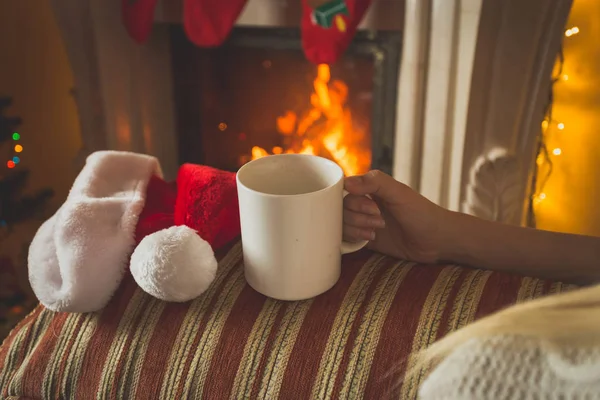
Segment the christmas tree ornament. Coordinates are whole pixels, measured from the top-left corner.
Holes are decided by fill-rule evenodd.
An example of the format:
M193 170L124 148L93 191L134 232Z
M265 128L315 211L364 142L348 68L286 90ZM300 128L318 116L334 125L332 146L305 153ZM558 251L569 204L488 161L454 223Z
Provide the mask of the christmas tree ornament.
M213 250L225 245L240 234L239 212L235 174L192 164L185 164L180 169L175 184L162 181L160 166L154 157L134 153L111 151L100 151L89 156L85 166L77 177L66 201L56 213L40 227L30 247L28 259L30 284L39 301L50 310L64 312L94 312L104 307L118 288L128 267L137 284L150 295L165 301L188 301L198 296L208 288L215 276L217 265Z
M307 59L316 64L332 64L336 62L352 41L358 27L372 0L302 0L303 14L301 23L302 39L303 48Z
M144 43L148 38L151 32L154 22L154 16L157 0L121 0L121 5L122 19L128 33L137 43Z
M203 47L215 47L220 45L226 40L235 24L245 5L247 0L184 0L184 13L183 17L185 30L189 39L198 46Z

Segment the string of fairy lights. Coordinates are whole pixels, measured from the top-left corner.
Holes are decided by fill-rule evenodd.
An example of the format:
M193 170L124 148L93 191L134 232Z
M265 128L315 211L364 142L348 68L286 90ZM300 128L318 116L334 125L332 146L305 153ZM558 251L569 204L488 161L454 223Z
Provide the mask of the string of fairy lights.
M20 162L21 160L19 154L23 152L23 147L19 142L20 138L21 140L21 135L17 132L12 133L13 147L14 154L11 159L9 159L6 163L7 168L12 169L16 167Z
M542 120L540 134L538 138L536 162L532 176L528 209L528 215L527 226L535 228L537 224L535 211L537 206L542 202L547 199L547 195L544 190L554 168L553 158L563 155L563 149L559 147L549 149L547 141L550 135L556 131L564 131L566 127L565 123L554 118L553 114L554 92L556 85L563 84L569 80L569 75L563 72L564 64L564 55L562 45L561 47L551 81L551 87L543 121ZM579 27L573 26L564 32L565 38L570 38L580 33Z

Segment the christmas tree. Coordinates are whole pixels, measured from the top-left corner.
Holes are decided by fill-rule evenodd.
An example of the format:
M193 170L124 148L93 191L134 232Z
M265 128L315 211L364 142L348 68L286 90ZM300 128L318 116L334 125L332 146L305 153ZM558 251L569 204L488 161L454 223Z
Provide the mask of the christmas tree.
M26 196L22 196L22 192L28 180L29 170L18 168L20 161L19 155L23 148L19 143L20 139L20 135L16 130L21 123L21 119L17 117L8 117L4 115L6 109L10 106L12 102L10 98L0 98L0 146L3 147L8 144L11 148L9 153L11 154L3 167L4 171L0 175L0 228L4 228L10 230L15 224L37 217L47 201L53 194L52 190L48 189L43 189L32 195Z
M46 204L54 192L49 189L42 189L30 195L22 195L29 176L29 171L21 167L21 153L24 149L21 143L21 136L16 129L22 124L21 118L6 116L5 113L13 101L9 98L0 97L0 150L2 155L7 154L0 167L0 242L13 232L13 228L20 223L28 221L42 215ZM9 329L35 304L35 299L31 299L30 291L26 286L28 282L23 282L22 275L17 268L26 268L25 257L17 262L9 257L0 254L0 341L7 334ZM29 245L25 244L23 253L26 254Z

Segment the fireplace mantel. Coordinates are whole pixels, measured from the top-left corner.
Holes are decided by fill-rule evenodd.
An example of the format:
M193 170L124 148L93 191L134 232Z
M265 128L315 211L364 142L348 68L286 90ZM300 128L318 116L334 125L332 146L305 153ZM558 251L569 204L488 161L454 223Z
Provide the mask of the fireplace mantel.
M401 30L404 36L400 69L398 88L394 166L394 176L418 190L433 201L451 209L458 210L472 198L468 192L477 186L494 184L494 177L471 179L472 167L491 160L488 154L499 149L514 160L510 168L523 188L512 201L521 205L526 195L525 186L534 155L535 141L549 88L549 76L572 0L505 0L378 0L360 28ZM167 27L161 22L178 22L181 14L181 0L162 0L156 12L156 23L149 41L141 47L129 39L121 23L120 2L97 0L51 0L65 43L75 79L74 95L78 106L83 143L82 155L107 148L149 153L160 159L167 177L173 177L178 166L175 132L173 95ZM262 26L295 26L299 18L299 0L250 0L238 24ZM467 203L465 210L476 210Z
M238 20L236 25L245 26L270 27L299 27L302 5L300 0L249 0ZM404 23L403 15L404 7L404 0L375 0L360 24L359 29L366 30L390 30L397 31L401 30ZM155 15L155 22L180 23L182 19L182 0L164 0L159 3Z

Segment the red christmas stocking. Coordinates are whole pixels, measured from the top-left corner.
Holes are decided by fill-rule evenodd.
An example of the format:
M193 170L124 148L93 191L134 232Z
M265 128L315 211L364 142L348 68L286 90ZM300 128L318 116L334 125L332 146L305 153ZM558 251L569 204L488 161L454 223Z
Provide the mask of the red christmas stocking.
M154 22L154 13L157 0L122 0L122 19L127 31L132 38L139 43L145 42L149 36Z
M358 26L371 3L373 0L302 0L303 8L303 15L301 24L302 36L302 43L307 59L316 64L333 64L347 48L355 34Z
M221 45L226 39L243 9L247 0L184 0L184 26L189 39L198 46L203 47L213 47Z

